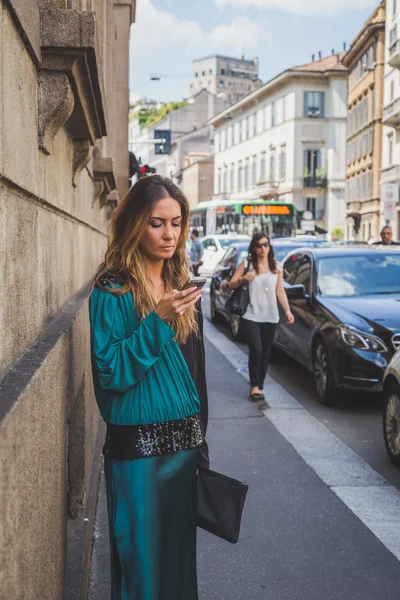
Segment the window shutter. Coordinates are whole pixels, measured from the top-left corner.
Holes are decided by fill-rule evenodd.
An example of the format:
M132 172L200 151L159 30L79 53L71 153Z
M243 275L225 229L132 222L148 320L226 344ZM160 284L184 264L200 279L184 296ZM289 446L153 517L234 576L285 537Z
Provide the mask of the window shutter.
M325 118L325 92L321 92L321 118Z
M308 92L304 92L304 109L303 107L304 113L304 117L307 117L308 115Z

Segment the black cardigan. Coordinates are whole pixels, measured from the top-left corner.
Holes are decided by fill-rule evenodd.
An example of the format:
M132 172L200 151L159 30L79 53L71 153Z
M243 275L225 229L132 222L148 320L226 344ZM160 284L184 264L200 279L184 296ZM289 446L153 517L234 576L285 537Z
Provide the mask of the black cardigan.
M203 334L203 316L201 306L201 300L197 306L198 314L199 336L195 335L191 335L185 343L179 347L184 357L197 389L200 401L200 419L202 428L205 436L207 430L208 418L208 399L206 378L205 365L205 352ZM199 467L205 468L209 468L209 454L206 440L200 449L199 462Z

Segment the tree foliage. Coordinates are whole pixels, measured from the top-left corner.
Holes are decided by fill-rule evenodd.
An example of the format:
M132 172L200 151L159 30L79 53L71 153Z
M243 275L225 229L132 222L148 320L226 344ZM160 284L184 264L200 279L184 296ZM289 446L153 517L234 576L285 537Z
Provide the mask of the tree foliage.
M160 121L165 118L168 113L179 108L186 106L187 102L183 101L181 102L171 102L164 104L159 108L149 109L139 111L139 123L141 127L149 127Z

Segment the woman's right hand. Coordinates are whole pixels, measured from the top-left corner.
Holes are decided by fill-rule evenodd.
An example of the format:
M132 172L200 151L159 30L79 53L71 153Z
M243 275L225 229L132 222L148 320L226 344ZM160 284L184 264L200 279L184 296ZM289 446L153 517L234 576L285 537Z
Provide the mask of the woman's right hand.
M173 290L164 295L154 310L164 322L169 322L177 319L183 315L187 309L196 304L202 294L203 290L196 287L191 287L182 291Z
M247 281L253 281L256 276L256 272L253 270L246 273L246 274L242 276L242 282Z

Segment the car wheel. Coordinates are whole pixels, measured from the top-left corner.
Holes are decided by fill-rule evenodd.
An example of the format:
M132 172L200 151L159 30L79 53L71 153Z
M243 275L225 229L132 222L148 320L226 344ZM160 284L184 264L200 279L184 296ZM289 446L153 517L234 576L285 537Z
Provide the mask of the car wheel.
M229 320L230 322L230 327L232 336L235 341L239 341L242 339L241 332L241 317L236 315L231 315Z
M400 467L400 385L393 385L386 390L385 395L385 402L383 418L383 429L385 445L388 453L391 459L396 466Z
M215 303L215 293L211 287L210 294L210 303L211 319L212 323L217 324L221 324L224 320L223 316L216 310Z
M321 403L325 405L330 405L335 402L337 390L333 382L333 372L326 344L321 339L316 342L314 350L314 377L318 398Z

